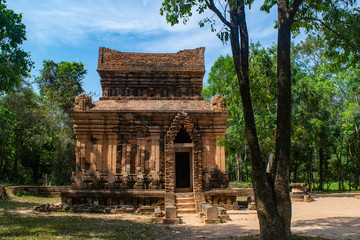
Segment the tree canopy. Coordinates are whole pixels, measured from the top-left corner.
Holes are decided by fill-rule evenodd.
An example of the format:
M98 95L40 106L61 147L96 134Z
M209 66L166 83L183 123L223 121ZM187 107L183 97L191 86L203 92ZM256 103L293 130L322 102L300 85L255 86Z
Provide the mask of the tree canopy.
M22 22L22 15L16 13L12 10L7 8L5 0L0 0L0 92L8 92L13 90L17 87L19 87L21 82L24 78L29 76L29 71L31 70L33 63L30 58L30 55L21 48L21 46L26 39L25 25Z

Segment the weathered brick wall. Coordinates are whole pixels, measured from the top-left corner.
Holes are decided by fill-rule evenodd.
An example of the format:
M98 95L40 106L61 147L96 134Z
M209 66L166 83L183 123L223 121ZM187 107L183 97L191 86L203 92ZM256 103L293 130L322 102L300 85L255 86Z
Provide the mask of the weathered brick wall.
M128 99L169 99L201 99L202 79L205 72L204 61L204 48L199 48L191 50L186 50L171 54L130 53L117 51L102 47L99 51L98 72L101 78L101 84L103 91L103 96L99 99L103 100Z

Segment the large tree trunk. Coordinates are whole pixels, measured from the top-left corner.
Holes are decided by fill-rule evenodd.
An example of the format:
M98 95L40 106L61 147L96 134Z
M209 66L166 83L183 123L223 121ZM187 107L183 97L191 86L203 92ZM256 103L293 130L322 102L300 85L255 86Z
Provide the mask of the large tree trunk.
M249 180L247 179L249 179L248 164L247 152L246 143L245 146L245 153L244 157L245 171L245 176L246 174L245 179L245 181L248 182Z
M297 183L297 177L298 165L298 161L296 156L295 158L294 169L293 182L296 183Z
M323 190L323 172L324 156L323 149L324 148L320 147L319 152L319 190Z
M284 225L281 217L280 217L275 198L273 188L273 182L270 174L266 174L265 167L261 154L257 136L251 99L249 86L248 63L249 47L248 35L245 17L244 1L238 1L235 3L229 2L230 8L231 34L230 39L234 62L238 80L242 100L245 129L250 151L252 167L252 180L254 189L254 193L257 206L257 212L259 220L260 230L260 239L269 240L275 239L277 240L286 238Z
M285 238L290 238L291 232L291 204L289 192L289 174L290 160L291 130L291 76L290 53L290 44L292 19L289 19L288 14L288 1L279 1L278 10L278 43L277 60L278 82L278 97L277 120L276 143L276 150L275 157L276 161L275 192L277 207L285 232Z
M357 154L358 152L357 157L358 155L357 159L354 160L357 162L359 162L360 154L360 130L358 125L356 123L355 125L356 129L357 145ZM358 184L356 185L360 185L360 173L359 164L354 164L358 166L356 168L356 172L358 179Z
M312 168L313 164L312 165L313 157L313 150L310 146L308 149L307 158L307 169L308 181L309 191L312 192L313 176L313 166Z

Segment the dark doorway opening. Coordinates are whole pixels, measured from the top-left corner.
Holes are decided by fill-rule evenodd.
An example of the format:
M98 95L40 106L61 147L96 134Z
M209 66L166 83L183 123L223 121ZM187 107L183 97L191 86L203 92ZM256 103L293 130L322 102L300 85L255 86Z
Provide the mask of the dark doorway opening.
M190 152L175 152L175 156L176 182L176 188L190 188L190 169Z
M192 143L192 141L188 133L184 127L185 126L181 126L181 127L174 141L174 143Z

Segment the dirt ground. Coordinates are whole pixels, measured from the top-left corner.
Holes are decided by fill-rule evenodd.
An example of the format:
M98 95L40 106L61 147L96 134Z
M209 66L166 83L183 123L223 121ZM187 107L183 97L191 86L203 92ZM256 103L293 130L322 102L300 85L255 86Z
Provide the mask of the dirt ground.
M319 236L326 239L343 240L360 240L360 198L355 198L356 195L360 197L360 193L352 194L341 193L343 194L314 194L310 195L316 200L311 202L293 202L292 207L292 232L297 235L310 236L314 237ZM171 239L238 239L246 235L259 234L259 226L256 211L252 210L229 210L231 221L219 224L203 224L195 214L183 214L178 216L182 219L182 224L176 225L171 225L174 235ZM130 214L123 214L121 218L136 221L143 221L149 216L142 216ZM166 240L170 236L164 236Z
M311 196L316 200L312 202L294 202L292 205L292 233L307 236L319 236L327 239L346 240L360 240L360 199L354 197L357 194L320 194ZM256 211L243 210L237 211L229 211L231 220L230 222L219 224L206 224L200 223L199 219L195 216L190 214L182 216L183 223L173 228L180 232L185 231L192 234L192 238L229 239L232 238L236 239L249 234L259 234L259 226Z
M316 194L310 195L316 200L312 202L293 202L292 207L292 232L299 235L316 237L319 236L326 239L347 240L360 240L360 193L352 194L341 193L343 194ZM239 239L246 235L259 234L259 224L255 210L235 210L227 211L230 215L231 220L225 223L217 224L205 224L194 214L187 214L179 215L182 221L182 224L166 226L166 228L171 230L168 235L161 236L160 239ZM144 216L132 214L97 214L96 218L118 218L138 222L149 222L150 216ZM26 210L22 214L52 215L56 215L59 213L43 213ZM84 217L94 217L94 214L80 214ZM77 213L66 213L71 215Z

